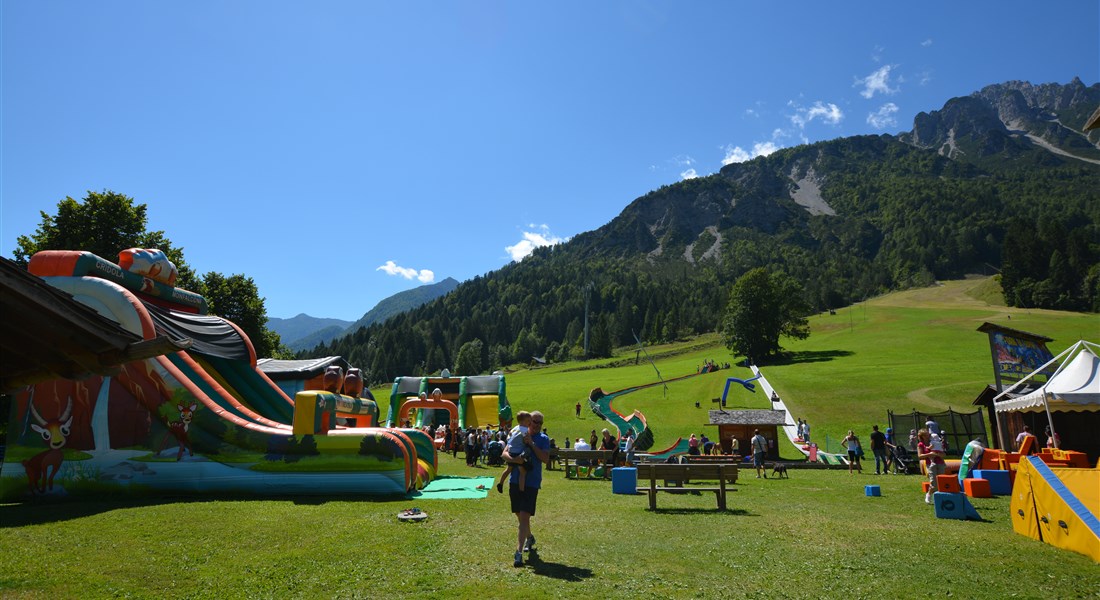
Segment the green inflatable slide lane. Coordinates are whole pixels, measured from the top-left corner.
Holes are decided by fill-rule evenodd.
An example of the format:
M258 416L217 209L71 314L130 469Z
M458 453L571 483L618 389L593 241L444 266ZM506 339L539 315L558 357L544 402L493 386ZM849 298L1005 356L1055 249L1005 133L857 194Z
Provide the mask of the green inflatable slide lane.
M271 386L267 384L253 368L245 362L206 355L202 355L203 359L213 367L244 399L244 403L266 418L285 424L291 424L293 420L293 406Z

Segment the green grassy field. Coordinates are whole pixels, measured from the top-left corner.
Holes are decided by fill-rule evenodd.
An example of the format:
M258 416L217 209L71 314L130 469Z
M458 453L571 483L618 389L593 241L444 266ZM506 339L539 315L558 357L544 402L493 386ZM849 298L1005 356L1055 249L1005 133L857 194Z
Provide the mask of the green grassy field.
M511 566L516 527L505 497L492 492L487 500L368 500L353 498L103 500L0 505L0 597L146 597L150 598L327 597L421 597L435 593L457 598L548 597L863 598L867 597L1100 598L1100 568L1091 560L1012 532L1008 497L973 501L985 522L940 521L923 502L918 476L851 475L841 470L792 470L790 480L758 480L744 471L725 513L716 511L714 495L661 495L657 512L648 511L646 496L613 495L608 482L566 480L560 471L546 472L534 528L541 549L537 560L518 570ZM1097 316L1011 309L987 304L971 294L983 282L948 282L945 286L891 295L812 320L813 336L786 345L796 353L794 362L763 368L795 413L812 421L815 436L884 422L886 410L965 408L992 376L986 337L974 329L987 320L1056 338L1050 349L1057 352L1080 338L1100 339ZM573 405L597 385L608 391L657 380L652 364L599 367L634 357L632 352L609 361L560 365L508 375L508 394L514 408L544 410L551 434L560 442L603 426L590 412L575 418ZM709 399L720 396L727 376L748 374L738 367L627 395L616 409L643 410L656 433L658 447L702 428ZM648 349L665 379L691 373L705 359L735 362L715 337ZM440 472L451 475L496 474L496 469L467 468L462 460L443 456ZM427 511L431 518L415 524L397 522L396 512L412 505ZM733 406L766 407L767 399L742 390L730 399ZM882 498L865 497L864 484L882 485Z
M1056 354L1080 339L1100 341L1100 320L1093 314L1008 308L990 305L969 295L982 292L990 284L988 279L950 281L936 287L892 294L866 301L852 308L811 317L812 336L805 340L780 340L795 355L789 363L762 367L762 371L796 417L809 420L815 440L840 439L852 428L865 438L874 423L885 427L888 409L895 412L955 410L973 412L973 401L993 378L987 335L975 330L986 320L1055 339L1048 348ZM581 366L571 363L511 374L508 378L508 396L515 409L538 409L547 414L547 427L559 444L602 427L602 421L584 409L579 420L574 415L575 402L586 398L590 389L599 386L608 391L658 381L657 371L643 358L639 364L605 369L598 366L635 358L633 350L618 357ZM705 427L708 409L718 406L710 401L721 396L727 377L751 378L749 368L735 367L628 394L612 406L624 414L641 409L654 431L656 448L671 445L678 437L715 430ZM646 348L664 380L692 373L707 359L735 364L736 360L714 334L688 342ZM753 394L736 385L731 387L728 407L769 408L771 403L759 391ZM784 458L799 456L791 449L784 447Z

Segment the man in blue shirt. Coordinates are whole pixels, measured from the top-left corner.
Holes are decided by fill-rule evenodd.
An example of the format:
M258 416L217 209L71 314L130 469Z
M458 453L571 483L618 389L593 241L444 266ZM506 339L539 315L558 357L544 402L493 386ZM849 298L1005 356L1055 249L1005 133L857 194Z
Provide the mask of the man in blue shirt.
M524 438L524 445L530 449L534 457L533 466L526 474L524 490L520 491L518 484L520 474L518 468L511 473L509 490L512 511L516 516L518 521L518 543L514 558L514 567L523 567L523 552L535 550L535 539L531 532L530 518L535 515L538 492L541 486L543 463L548 464L550 444L549 438L543 432L544 415L538 411L533 411L529 422L528 431ZM511 457L505 449L504 460L511 460Z

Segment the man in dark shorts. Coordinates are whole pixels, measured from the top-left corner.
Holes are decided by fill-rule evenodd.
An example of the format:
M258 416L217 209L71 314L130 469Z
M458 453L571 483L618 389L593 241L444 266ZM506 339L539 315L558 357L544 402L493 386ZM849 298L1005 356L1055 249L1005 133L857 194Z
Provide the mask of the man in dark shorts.
M511 509L518 519L518 543L514 558L514 567L523 567L523 552L535 550L535 539L531 532L530 518L535 515L538 492L541 486L543 463L548 464L550 444L549 438L542 432L544 417L540 411L533 411L529 422L528 431L524 438L524 445L531 450L534 459L532 467L527 471L524 490L520 492L518 484L520 474L518 468L512 471L509 488ZM506 461L511 459L506 449L504 455Z
M753 464L757 471L757 478L763 477L767 479L764 463L768 446L766 439L760 434L759 429L754 429L754 436L750 441L753 458Z

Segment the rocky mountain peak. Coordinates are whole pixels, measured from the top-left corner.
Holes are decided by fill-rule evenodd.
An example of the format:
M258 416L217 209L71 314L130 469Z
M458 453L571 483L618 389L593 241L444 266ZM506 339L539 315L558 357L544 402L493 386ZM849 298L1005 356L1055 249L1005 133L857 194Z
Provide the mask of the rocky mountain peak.
M918 114L915 118L913 130L898 137L903 141L921 148L932 149L949 158L977 162L992 156L1019 158L1030 156L1032 160L1049 161L1053 164L1071 160L1100 164L1100 146L1081 131L1089 114L1100 102L1100 84L1087 86L1077 77L1067 84L1048 83L1036 85L1026 81L1012 81L987 86L966 97L950 99L941 110Z

